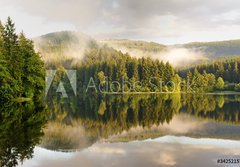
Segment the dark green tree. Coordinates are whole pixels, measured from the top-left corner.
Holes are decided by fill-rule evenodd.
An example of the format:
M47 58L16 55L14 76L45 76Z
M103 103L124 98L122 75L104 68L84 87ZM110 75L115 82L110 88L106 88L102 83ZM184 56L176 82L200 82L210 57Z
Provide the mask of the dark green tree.
M14 98L25 97L32 98L36 95L43 94L45 83L45 74L44 65L39 54L37 54L34 50L33 42L25 37L23 33L18 36L15 32L15 26L10 17L9 17L4 27L0 22L0 70L1 68L0 75L0 98L7 100Z

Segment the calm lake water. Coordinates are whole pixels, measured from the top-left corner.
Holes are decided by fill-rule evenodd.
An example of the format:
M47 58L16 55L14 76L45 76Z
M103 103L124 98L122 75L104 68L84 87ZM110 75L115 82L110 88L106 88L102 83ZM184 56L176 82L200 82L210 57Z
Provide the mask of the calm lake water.
M107 166L114 166L118 167L127 166L183 166L181 167L190 166L226 166L226 164L217 163L218 159L225 158L240 158L240 96L201 95L176 95L172 94L158 95L148 95L91 95L80 97L47 99L47 106L30 102L18 104L10 104L2 107L1 123L0 128L1 132L0 141L0 164L3 166L13 166L17 165L23 167L75 167L84 166L88 167ZM232 164L232 166L239 166L240 164Z

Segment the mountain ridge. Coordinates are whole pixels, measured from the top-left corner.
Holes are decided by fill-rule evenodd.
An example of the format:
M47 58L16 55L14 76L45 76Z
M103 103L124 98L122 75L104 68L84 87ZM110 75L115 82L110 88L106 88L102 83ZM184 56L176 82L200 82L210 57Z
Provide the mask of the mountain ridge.
M224 57L235 57L240 55L240 39L228 40L222 41L200 42L192 42L184 44L170 45L165 45L155 42L149 42L141 40L117 39L97 40L90 36L76 31L60 31L50 33L34 38L33 41L35 42L36 50L43 54L43 58L47 61L52 61L63 57L67 59L69 56L75 59L81 59L84 55L86 49L93 47L97 49L98 48L103 46L107 46L123 53L127 53L135 57L148 57L161 60L167 62L167 61L174 65L174 66L179 67L200 64L207 61L211 60L215 60Z

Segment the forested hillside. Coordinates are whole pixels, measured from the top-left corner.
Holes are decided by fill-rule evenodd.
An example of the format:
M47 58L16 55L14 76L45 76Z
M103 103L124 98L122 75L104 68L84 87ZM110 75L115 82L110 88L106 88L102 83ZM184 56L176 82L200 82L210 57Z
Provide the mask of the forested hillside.
M168 61L173 64L180 59L184 60L181 67L184 66L189 66L196 65L212 61L221 58L229 58L234 57L240 55L240 40L235 40L212 42L195 42L182 45L163 45L158 43L152 42L138 41L123 39L118 40L114 39L96 41L89 36L85 35L81 33L69 31L64 31L62 32L58 32L47 34L37 38L34 38L35 46L36 50L42 53L43 58L45 62L51 62L55 61L71 59L71 58L81 60L84 56L86 50L93 48L99 49L98 48L106 45L114 49L138 58L143 57L150 57L154 59L158 59L165 62Z
M48 68L61 69L59 75L64 75L64 68L76 69L78 74L78 82L80 90L85 90L91 79L105 91L107 90L103 88L109 87L109 83L117 81L121 84L123 80L127 82L120 86L115 84L113 90L119 92L128 91L132 92L136 91L140 92L159 91L169 91L173 89L173 85L171 84L165 85L169 81L174 82L176 86L174 91L180 92L179 90L193 92L211 92L217 90L225 90L225 81L239 83L238 71L239 67L234 60L228 62L228 64L222 64L226 63L225 58L221 63L217 62L213 64L207 63L210 65L200 65L195 68L186 69L180 71L181 78L177 75L177 70L173 68L169 62L165 63L156 59L152 59L148 57L139 57L133 56L127 53L125 54L107 45L100 44L90 37L79 35L78 33L68 32L57 32L59 33L48 34L42 37L40 43L36 42L40 52L42 54L47 58L49 56L58 57L55 59L50 61L46 61L46 67ZM137 48L141 47L145 50L152 50L148 44L139 42L135 44L126 40L118 40L123 44L131 48ZM85 42L82 48L81 52L67 52L65 51L73 50L81 47L81 42ZM139 81L143 84L136 90L130 86ZM186 86L187 82L193 86L194 90L187 90ZM183 84L178 85L179 81ZM164 84L160 83L161 80ZM76 54L73 57L72 54Z
M207 42L197 42L189 43L181 46L183 47L196 50L201 51L209 58L214 59L221 57L228 57L238 55L240 55L240 40L228 40L230 41L225 41Z
M142 82L142 86L136 91L154 91L160 89L159 84L159 79L162 78L165 82L172 81L180 82L180 78L175 73L174 68L170 64L148 58L137 58L133 57L128 54L124 54L120 51L118 51L106 45L99 44L94 40L86 36L81 36L77 33L69 32L60 32L52 34L48 34L37 39L36 42L36 47L40 53L45 56L44 60L48 60L48 56L56 56L57 58L50 61L45 61L47 69L60 69L59 75L64 75L64 69L76 69L78 74L78 80L79 88L86 88L91 78L95 81L96 85L100 84L102 88L106 88L106 79L108 83L116 81L120 83L124 81L128 82L129 84L124 84L119 87L118 85L113 86L114 91L129 91L133 92L131 85L138 81ZM81 42L85 42L81 52L67 52L81 47ZM180 91L180 88L176 88L175 91ZM149 81L156 85L154 87ZM168 88L172 88L169 83ZM165 91L167 87L164 87ZM77 54L73 56L72 54Z
M38 52L40 52L43 59L45 63L56 63L61 63L65 61L75 60L80 61L84 57L85 51L89 49L90 48L97 48L97 44L96 44L95 40L88 36L87 35L76 32L68 31L63 31L61 32L50 33L33 39L34 40L35 48Z
M222 89L236 91L240 91L240 72L239 74L240 66L240 57L236 57L234 58L227 58L219 60L217 60L212 63L205 64L194 67L188 69L180 70L179 75L183 78L188 78L186 79L192 78L193 75L197 74L200 76L206 76L207 73L212 75L211 83L216 82L214 79L218 78L218 84L215 85L218 85L218 89ZM199 87L205 84L205 82L202 82L202 83Z
M153 42L137 41L124 39L120 40L108 39L110 40L104 40L100 41L100 42L116 48L123 49L121 48L133 49L148 52L161 52L165 51L170 48L184 48L196 51L200 51L201 52L208 58L215 59L213 58L226 57L240 55L240 40L217 41L213 42L194 42L181 45L182 44L170 46L172 45L165 45Z
M135 49L147 52L161 52L165 50L166 50L167 47L168 46L153 42L139 41L129 40L125 39L113 40L115 39L111 39L109 40L101 40L100 43L106 44L114 48L122 48L124 47L128 49Z
M201 65L188 69L182 70L181 72L181 76L186 77L189 70L192 72L194 72L195 68L201 74L205 72L209 73L213 73L216 77L221 77L226 81L234 83L239 83L240 81L240 76L239 72L240 66L240 57L235 57L237 58L228 59L224 59L216 61L215 62Z

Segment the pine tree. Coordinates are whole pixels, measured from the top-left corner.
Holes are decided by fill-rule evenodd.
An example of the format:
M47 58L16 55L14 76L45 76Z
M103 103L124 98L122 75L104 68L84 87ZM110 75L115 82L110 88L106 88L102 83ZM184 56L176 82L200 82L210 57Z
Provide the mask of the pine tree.
M165 66L165 72L164 70L165 76L165 81L164 79L165 82L172 81L170 80L174 77L175 73L173 68L168 61Z
M152 63L150 58L142 58L142 82L144 86L144 87L149 88L150 86L149 80L151 76L150 66L152 66Z
M3 52L4 56L5 56L8 63L8 67L12 76L16 79L19 79L20 76L18 74L21 67L18 63L22 62L21 61L17 51L18 51L18 37L16 33L15 32L15 25L12 21L10 17L8 17L7 21L4 28L3 35L3 43L4 47Z
M216 84L216 88L220 90L224 88L224 81L222 77L219 77L217 80Z
M217 64L217 68L216 75L221 76L223 76L224 71L224 67L222 62L220 62Z
M4 102L3 101L11 99L13 96L12 97L13 91L11 85L12 81L13 83L13 78L11 76L7 67L7 61L5 60L5 56L3 54L4 45L3 44L4 41L3 40L4 28L0 20L0 101Z
M238 82L239 74L238 64L236 61L234 64L233 76L232 76L234 80L235 83Z
M127 75L129 79L137 80L138 78L138 72L137 68L138 68L137 62L136 60L129 57L128 59L127 57L126 65Z
M22 68L22 73L23 73L22 77L22 81L24 84L24 93L26 97L33 97L35 93L43 93L41 92L34 92L37 90L43 90L45 84L44 81L44 77L45 73L43 63L40 57L36 52L35 54L33 43L32 41L27 39L23 33L22 32L19 36L19 52L20 58L21 56L24 61L24 64Z
M18 37L16 33L15 32L15 26L10 17L8 17L7 21L4 27L3 36L3 55L6 61L6 63L8 70L10 74L14 79L11 86L15 93L16 98L17 97L22 95L21 94L23 93L21 78L22 76L22 68L23 60L20 56L18 50L19 50L18 43Z
M160 74L158 74L161 79L165 79L162 77L165 75L164 70L165 72L165 67L163 61L159 62L157 62L158 73Z
M9 100L14 97L13 96L14 91L11 86L11 84L13 81L13 79L10 74L8 70L6 65L6 61L5 61L3 56L0 51L0 101L3 102L7 100Z

